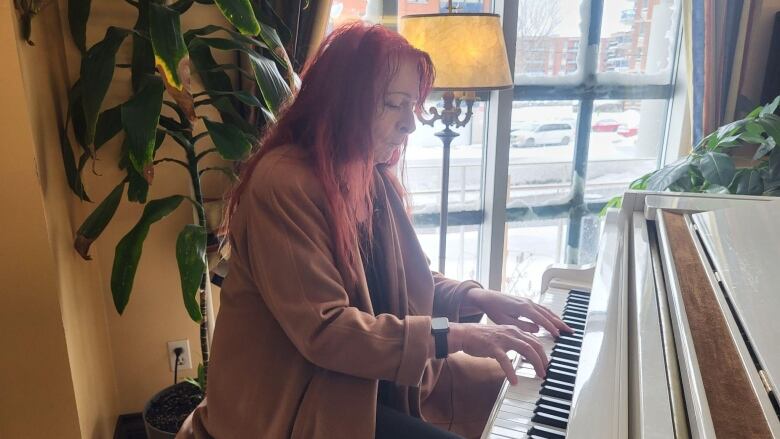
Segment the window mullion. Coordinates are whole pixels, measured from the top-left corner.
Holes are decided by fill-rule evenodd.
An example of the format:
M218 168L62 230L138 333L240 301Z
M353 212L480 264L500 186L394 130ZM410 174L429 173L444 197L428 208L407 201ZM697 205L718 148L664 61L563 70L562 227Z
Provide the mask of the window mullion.
M501 290L503 283L504 249L506 225L506 209L507 199L510 132L514 90L508 89L497 92L492 92L488 107L486 150L485 164L483 200L484 221L480 230L479 266L478 279L490 289ZM496 0L494 10L501 15L510 69L514 78L515 54L517 35L518 2L511 0Z
M594 101L593 92L587 91L580 102L580 107L578 116L577 137L574 147L574 157L572 181L571 206L569 226L567 235L566 262L570 264L577 264L581 237L582 219L587 214L584 202L584 195L587 178L587 171L590 131ZM596 77L603 10L603 0L591 0L590 4L586 39L587 45L582 68L584 73L585 89L593 90L596 84Z

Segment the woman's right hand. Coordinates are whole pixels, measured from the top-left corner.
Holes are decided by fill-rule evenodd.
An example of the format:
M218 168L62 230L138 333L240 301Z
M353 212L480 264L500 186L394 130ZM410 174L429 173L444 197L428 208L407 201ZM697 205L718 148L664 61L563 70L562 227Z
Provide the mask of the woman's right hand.
M533 335L526 333L511 325L489 325L469 323L450 323L450 328L448 336L448 347L450 353L462 351L472 356L494 358L501 366L512 386L517 384L517 376L511 361L506 352L510 350L516 351L528 360L533 366L538 376L544 378L548 359L539 340Z

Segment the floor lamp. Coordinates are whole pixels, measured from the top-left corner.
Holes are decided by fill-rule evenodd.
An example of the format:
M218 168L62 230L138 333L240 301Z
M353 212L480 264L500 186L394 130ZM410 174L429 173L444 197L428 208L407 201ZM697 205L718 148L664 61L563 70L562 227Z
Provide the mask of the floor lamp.
M449 180L450 151L451 141L460 134L451 129L465 126L471 118L475 92L512 88L513 82L508 63L505 43L499 15L484 13L452 13L452 1L449 2L449 13L402 16L399 23L399 32L414 46L426 52L431 56L437 76L433 85L433 91L443 91L443 109L440 113L434 106L428 112L432 115L428 118L421 114L416 115L421 123L432 126L439 119L445 128L435 134L443 142L443 160L439 247L439 271L444 273L445 265ZM461 104L465 104L465 114L461 115Z

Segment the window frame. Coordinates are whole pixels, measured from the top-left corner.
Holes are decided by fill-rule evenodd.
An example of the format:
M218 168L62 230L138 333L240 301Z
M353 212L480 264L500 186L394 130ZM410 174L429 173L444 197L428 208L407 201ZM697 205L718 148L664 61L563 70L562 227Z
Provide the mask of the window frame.
M486 131L484 141L482 201L482 210L447 212L448 226L479 225L478 280L491 289L500 290L503 282L504 248L508 223L530 217L549 219L568 217L566 264L577 264L579 260L579 249L583 220L587 216L600 211L605 205L605 201L589 202L585 200L585 191L593 109L595 100L648 99L662 99L668 102L664 137L657 159L657 167L667 161L670 133L670 128L676 130L679 139L679 126L671 127L671 114L679 114L684 106L676 102L683 94L678 86L682 27L678 9L673 33L676 37L672 60L671 73L668 83L655 84L653 76L636 74L637 85L624 85L606 80L597 81L601 30L605 0L582 0L589 13L588 17L582 16L581 20L589 20L587 35L583 35L577 46L582 48L582 40L588 44L577 58L580 74L548 79L543 85L515 85L511 89L481 94L480 98L486 98ZM507 208L507 200L512 103L516 101L570 100L579 102L574 149L572 164L572 185L566 202L550 205ZM518 2L511 0L495 0L494 8L501 16L509 63L514 72L517 38ZM414 214L415 226L438 226L440 213ZM439 230L439 239L446 239L447 231Z

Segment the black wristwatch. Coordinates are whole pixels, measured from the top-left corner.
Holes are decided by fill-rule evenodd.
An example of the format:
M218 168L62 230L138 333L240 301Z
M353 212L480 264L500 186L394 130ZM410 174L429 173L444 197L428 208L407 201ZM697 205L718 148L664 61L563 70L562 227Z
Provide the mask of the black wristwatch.
M436 358L440 359L448 357L448 348L447 335L449 331L449 320L445 317L436 317L431 319L431 332L434 337Z

